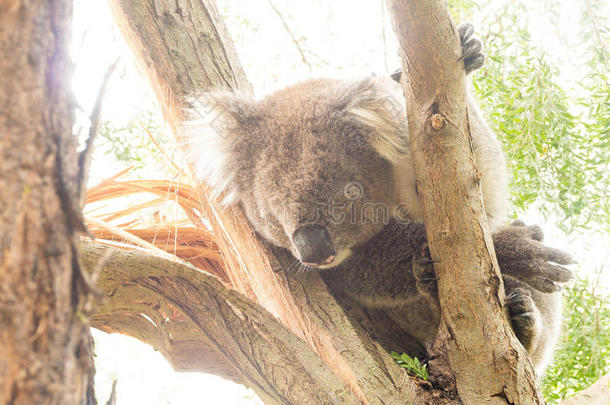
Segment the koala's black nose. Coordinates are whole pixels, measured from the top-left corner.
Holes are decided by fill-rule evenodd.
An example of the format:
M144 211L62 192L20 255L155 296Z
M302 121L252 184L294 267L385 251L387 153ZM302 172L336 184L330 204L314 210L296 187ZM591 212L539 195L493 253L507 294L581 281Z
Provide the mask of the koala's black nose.
M334 259L335 251L326 228L319 225L307 225L296 230L292 237L293 242L300 256L300 260L305 264L314 266L331 263Z

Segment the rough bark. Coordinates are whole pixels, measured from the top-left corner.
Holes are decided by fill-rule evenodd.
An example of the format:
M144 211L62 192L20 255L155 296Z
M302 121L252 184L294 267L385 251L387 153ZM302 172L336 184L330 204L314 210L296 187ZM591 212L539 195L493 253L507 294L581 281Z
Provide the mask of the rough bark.
M31 2L3 0L0 6L0 161L0 404L81 404L91 387L93 368L90 349L89 330L81 315L86 290L78 264L76 228L82 228L78 214L77 181L79 177L76 152L77 140L72 134L73 110L69 79L72 66L69 54L72 2L68 0L50 0Z
M227 274L233 288L261 305L280 320L291 332L308 343L330 369L345 383L356 398L363 403L402 403L421 389L399 369L380 346L375 344L359 326L351 322L341 307L332 296L318 274L311 273L303 277L282 272L282 258L277 257L257 238L241 210L236 207L221 209L207 197L203 186L201 211L209 219L226 267ZM179 126L187 106L185 96L219 88L250 89L230 39L212 0L189 1L145 0L108 0L121 30L153 88L169 124L180 142ZM296 398L293 403L307 403Z
M402 53L404 76L402 84L406 99L411 151L422 201L429 245L438 281L438 291L442 314L441 324L431 354L435 359L429 368L438 372L443 364L448 370L441 378L448 382L454 380L461 400L466 404L518 404L543 403L529 357L516 339L506 319L503 308L504 290L482 204L479 177L475 166L469 131L465 98L465 81L459 37L448 13L446 0L416 1L388 0L394 28L399 40Z

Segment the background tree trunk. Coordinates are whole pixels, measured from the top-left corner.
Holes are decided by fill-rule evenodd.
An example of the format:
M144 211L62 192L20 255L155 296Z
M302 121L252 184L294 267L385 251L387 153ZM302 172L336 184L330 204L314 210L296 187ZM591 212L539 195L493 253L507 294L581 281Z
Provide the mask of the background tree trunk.
M465 78L459 35L449 15L446 0L415 1L388 0L393 26L401 46L404 72L402 84L406 99L410 147L423 206L428 241L432 259L436 261L435 268L441 312L441 323L432 351L431 369L438 373L446 366L446 381L455 381L460 398L466 404L497 403L523 404L544 403L529 357L514 335L503 309L504 289L482 203L479 175L475 166L466 108Z
M77 140L72 134L74 107L70 91L69 74L72 68L69 52L72 8L72 0L49 0L30 2L2 0L0 4L0 147L0 404L81 404L92 386L93 369L88 326L82 315L84 292L78 260L75 227L79 225L77 186L79 177L76 152ZM89 398L95 400L90 390Z

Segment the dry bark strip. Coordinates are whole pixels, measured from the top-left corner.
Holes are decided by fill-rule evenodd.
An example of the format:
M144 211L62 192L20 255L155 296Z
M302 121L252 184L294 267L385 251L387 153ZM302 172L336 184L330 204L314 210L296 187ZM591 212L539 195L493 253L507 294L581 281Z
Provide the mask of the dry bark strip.
M0 6L0 404L80 404L92 389L93 362L91 357L89 328L79 315L87 292L78 262L76 245L79 208L77 193L78 186L77 139L72 134L74 107L70 90L71 59L69 54L72 8L72 0L17 1L1 0Z
M474 162L465 102L465 82L460 43L455 27L448 13L446 1L388 0L388 6L401 49L405 74L402 85L406 99L411 151L424 208L424 216L432 258L439 263L435 265L442 316L441 325L431 354L437 358L430 368L438 372L442 364L448 368L443 380L449 383L454 379L460 397L464 404L537 404L544 403L528 356L515 337L503 313L504 290L483 208L478 174Z

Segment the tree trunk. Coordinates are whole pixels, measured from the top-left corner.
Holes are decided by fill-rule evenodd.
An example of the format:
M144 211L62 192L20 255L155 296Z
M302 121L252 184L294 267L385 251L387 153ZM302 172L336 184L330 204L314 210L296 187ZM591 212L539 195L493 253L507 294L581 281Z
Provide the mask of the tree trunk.
M589 387L578 393L573 397L566 400L561 403L563 405L608 405L610 396L610 374L607 374L599 379L599 380Z
M475 167L466 109L465 77L458 34L450 17L444 0L424 1L387 0L394 27L401 46L404 72L402 84L406 99L410 144L418 184L423 204L428 243L435 266L441 310L441 323L432 351L431 369L438 373L445 364L447 381L455 380L459 396L465 405L482 403L511 404L544 403L536 382L536 378L529 357L514 335L503 310L504 289L482 203L479 176Z
M79 178L76 152L77 140L72 134L74 108L70 91L69 73L72 68L69 52L72 6L71 0L20 1L2 0L0 4L0 157L0 404L80 404L87 395L94 401L91 390L93 370L88 326L82 315L85 292L78 263L76 226L80 225L77 184Z

